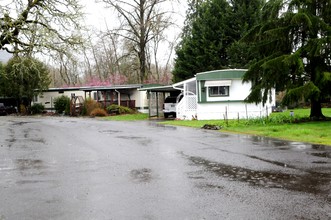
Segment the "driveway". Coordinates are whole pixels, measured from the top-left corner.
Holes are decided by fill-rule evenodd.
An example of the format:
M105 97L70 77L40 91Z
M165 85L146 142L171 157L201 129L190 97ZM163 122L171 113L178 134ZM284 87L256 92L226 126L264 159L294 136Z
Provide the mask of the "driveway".
M58 117L0 117L0 220L26 219L186 219L331 219L331 147L284 141L245 135L229 134L213 131L160 125L153 121L131 122L118 122L89 119Z

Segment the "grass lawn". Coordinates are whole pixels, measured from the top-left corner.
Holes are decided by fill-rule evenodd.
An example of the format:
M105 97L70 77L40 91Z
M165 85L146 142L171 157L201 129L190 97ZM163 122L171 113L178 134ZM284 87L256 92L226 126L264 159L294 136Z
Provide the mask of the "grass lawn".
M311 122L293 123L294 120L309 116L310 109L294 109L294 117L290 117L290 111L279 113L272 113L268 119L235 120L229 120L227 124L224 120L182 121L167 121L162 123L174 125L195 127L199 128L206 124L222 126L221 131L249 134L271 137L281 139L320 144L331 145L331 121L315 122ZM331 117L331 109L323 108L323 114L328 117Z

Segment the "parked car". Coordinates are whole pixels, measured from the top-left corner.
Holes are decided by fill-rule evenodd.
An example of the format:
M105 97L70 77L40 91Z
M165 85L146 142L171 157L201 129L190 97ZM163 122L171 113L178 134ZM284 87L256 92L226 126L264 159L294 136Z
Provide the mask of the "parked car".
M0 103L0 115L6 115L10 114L17 113L17 109L15 107L11 106L5 106L4 103Z
M3 103L0 103L0 115L7 115L5 107Z
M177 96L170 96L166 97L165 101L164 102L163 109L164 117L167 118L170 116L176 118L176 107L178 103L179 103L183 96L181 92L181 94Z

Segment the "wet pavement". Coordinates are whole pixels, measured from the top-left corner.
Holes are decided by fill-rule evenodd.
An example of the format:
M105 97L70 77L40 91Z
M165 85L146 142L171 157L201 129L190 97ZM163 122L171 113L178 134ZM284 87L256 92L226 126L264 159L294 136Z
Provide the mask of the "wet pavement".
M135 122L118 122L76 118L54 117L0 117L0 220L23 219L211 219L331 219L331 147L284 141L253 136L220 133L215 131L160 125L153 121Z

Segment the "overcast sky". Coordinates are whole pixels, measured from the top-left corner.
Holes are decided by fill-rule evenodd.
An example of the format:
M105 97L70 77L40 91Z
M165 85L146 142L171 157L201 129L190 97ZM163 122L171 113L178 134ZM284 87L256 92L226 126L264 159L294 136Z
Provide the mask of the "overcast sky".
M95 0L80 0L82 5L85 6L86 19L85 21L88 26L92 26L97 29L100 30L105 30L106 28L106 22L109 27L116 26L116 16L115 11L109 8L105 8L105 4L103 3L95 3ZM169 3L167 7L169 8L169 10L175 10L176 14L172 16L172 17L176 23L179 27L180 31L183 25L186 14L185 15L186 11L187 5L186 1L180 1L177 3L174 2L173 5L176 6L172 8L171 3Z
M10 54L3 50L0 50L0 62L4 63L8 61L11 57L11 54Z

